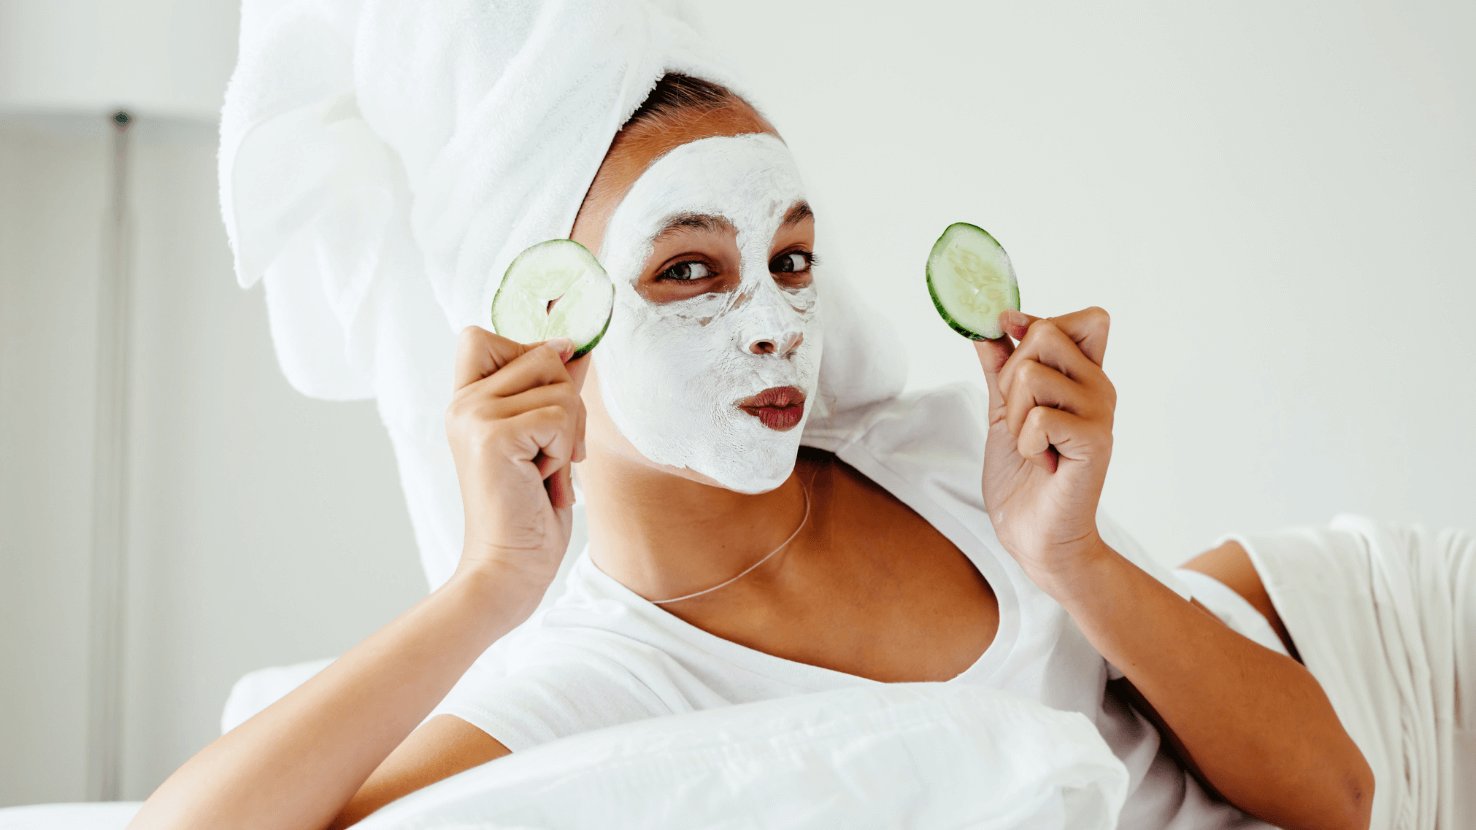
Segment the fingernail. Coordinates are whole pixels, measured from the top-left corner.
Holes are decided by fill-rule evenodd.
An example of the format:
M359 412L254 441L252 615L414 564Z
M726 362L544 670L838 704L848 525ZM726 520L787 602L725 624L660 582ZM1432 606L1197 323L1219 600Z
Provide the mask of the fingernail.
M549 340L544 344L553 349L559 354L562 361L566 362L570 359L575 349L575 345L571 338L565 337L560 337Z
M1017 310L1009 309L1003 313L1008 324L1017 327L1026 326L1029 320L1025 314Z
M575 460L581 462L587 458L587 448L584 438L579 438L576 444Z

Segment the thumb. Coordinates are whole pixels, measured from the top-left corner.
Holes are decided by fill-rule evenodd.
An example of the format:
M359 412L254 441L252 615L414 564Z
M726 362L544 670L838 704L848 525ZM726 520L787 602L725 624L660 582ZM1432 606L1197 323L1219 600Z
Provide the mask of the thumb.
M1015 348L1014 342L1006 332L996 339L974 341L973 345L984 373L988 392L990 414L1004 407L1005 401L999 386L999 375Z
M565 365L574 383L576 392L582 391L589 369L592 352L567 361Z

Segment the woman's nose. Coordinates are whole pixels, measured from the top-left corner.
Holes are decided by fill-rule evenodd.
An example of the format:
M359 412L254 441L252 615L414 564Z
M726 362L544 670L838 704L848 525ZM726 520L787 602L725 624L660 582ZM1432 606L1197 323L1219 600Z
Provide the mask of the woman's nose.
M757 355L776 354L782 357L786 357L795 351L803 342L803 332L791 332L781 336L756 339L749 344L749 351Z
M765 279L740 301L735 312L743 315L744 319L739 329L735 345L744 344L749 352L756 355L775 355L786 359L804 342L805 320L782 291L765 272Z

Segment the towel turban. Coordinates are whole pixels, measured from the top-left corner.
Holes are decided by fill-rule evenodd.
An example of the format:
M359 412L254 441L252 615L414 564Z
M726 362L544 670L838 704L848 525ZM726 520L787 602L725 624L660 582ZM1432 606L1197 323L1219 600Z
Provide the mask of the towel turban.
M616 132L666 72L681 72L726 86L742 96L742 85L698 34L689 10L638 0L444 0L429 4L381 0L244 0L239 58L222 111L219 165L221 207L241 286L264 282L273 341L285 376L301 393L329 400L375 399L393 443L422 559L432 588L449 577L460 554L463 527L459 491L441 420L450 396L455 332L470 323L487 327L491 300L508 263L528 245L568 235L580 205ZM804 443L832 450L847 441L870 404L898 395L906 375L902 352L885 323L864 308L841 279L819 269L825 344L817 405L806 427Z

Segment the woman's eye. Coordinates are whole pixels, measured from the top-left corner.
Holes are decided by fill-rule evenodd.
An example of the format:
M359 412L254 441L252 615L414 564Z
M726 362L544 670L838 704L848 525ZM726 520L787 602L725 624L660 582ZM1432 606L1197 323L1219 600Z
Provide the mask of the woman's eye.
M770 271L777 274L788 273L803 273L811 267L813 260L812 255L806 252L791 252L779 256L770 262Z
M712 276L711 270L706 264L695 261L688 261L676 264L667 269L658 276L657 280L693 281Z

